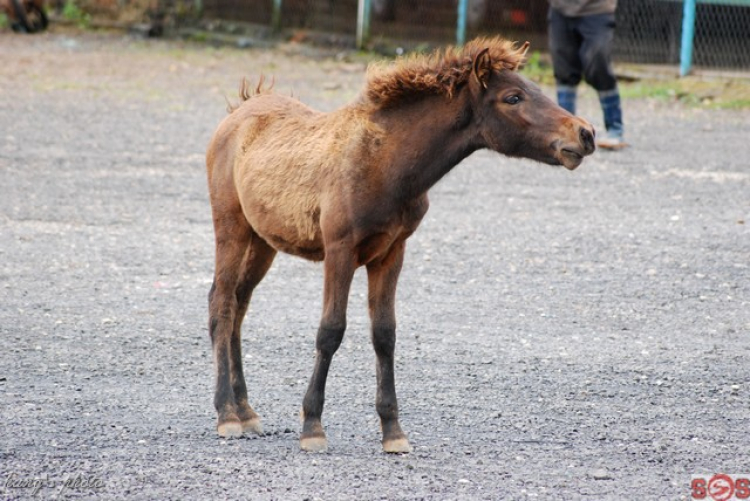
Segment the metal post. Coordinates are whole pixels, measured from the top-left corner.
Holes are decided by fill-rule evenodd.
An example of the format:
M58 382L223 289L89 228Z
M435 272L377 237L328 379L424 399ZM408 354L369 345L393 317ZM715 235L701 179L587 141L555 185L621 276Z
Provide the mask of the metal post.
M358 0L357 26L356 39L356 45L358 49L363 49L370 37L370 22L371 0Z
M684 0L682 31L680 57L680 76L686 76L690 71L692 63L696 7L696 0Z
M468 0L458 0L457 25L456 40L456 44L460 46L464 44L466 40L467 11L468 9Z
M272 23L271 21L273 31L277 33L281 31L281 16L282 0L273 0Z

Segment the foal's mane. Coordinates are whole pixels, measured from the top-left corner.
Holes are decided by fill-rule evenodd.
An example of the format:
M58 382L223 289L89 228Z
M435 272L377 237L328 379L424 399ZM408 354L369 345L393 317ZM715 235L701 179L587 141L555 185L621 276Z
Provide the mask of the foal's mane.
M227 104L227 112L230 114L240 107L242 103L254 97L259 95L271 93L276 79L272 79L271 84L265 87L265 76L261 74L257 85L253 88L248 80L244 76L240 82L238 91L240 102L235 104L231 103L228 98L225 97Z
M516 43L498 37L474 39L461 48L449 47L442 51L436 51L428 55L421 54L404 57L393 63L375 63L367 68L367 82L363 95L370 102L381 108L389 108L402 102L425 94L453 96L457 90L467 82L472 73L474 58L487 48L494 71L508 70L516 71L525 60L528 43L519 47Z

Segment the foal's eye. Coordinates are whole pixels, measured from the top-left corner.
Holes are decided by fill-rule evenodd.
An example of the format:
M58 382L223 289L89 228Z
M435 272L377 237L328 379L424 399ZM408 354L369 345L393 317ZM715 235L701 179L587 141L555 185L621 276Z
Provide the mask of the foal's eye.
M518 95L509 95L511 96L507 96L504 100L505 103L512 105L518 104L521 100L521 97Z

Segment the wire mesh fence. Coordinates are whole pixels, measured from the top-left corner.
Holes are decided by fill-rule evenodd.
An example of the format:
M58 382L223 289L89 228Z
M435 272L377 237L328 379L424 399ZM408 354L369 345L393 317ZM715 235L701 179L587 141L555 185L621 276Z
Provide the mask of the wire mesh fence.
M620 0L616 14L615 59L622 61L642 63L679 64L682 39L684 4L682 0ZM278 27L284 29L303 29L335 33L354 37L357 32L359 0L203 0L203 16L268 25L273 23L275 4L278 9ZM372 44L388 43L410 45L455 43L458 29L458 0L370 0L368 41ZM750 69L750 0L698 0L695 13L694 64L700 67ZM530 41L536 50L547 50L547 18L549 6L547 0L467 0L465 32L468 38L479 35L501 34L507 38Z
M203 0L202 8L204 16L211 18L234 21L254 23L266 25L270 25L272 19L273 5L271 0Z
M294 28L302 28L314 30L354 35L356 31L357 7L357 0L328 0L324 1L310 0L283 0L281 11L281 20L282 26Z
M677 1L647 0L632 0L619 2L616 17L615 47L614 53L616 60L640 63L671 64L679 64L683 7L682 3Z
M698 4L696 15L694 54L695 65L750 69L750 1L736 2Z
M680 57L684 3L676 0L632 0L618 3L615 56L620 60L644 63L678 64ZM750 69L750 1L714 0L696 3L693 49L693 64L702 67Z
M306 29L354 35L356 29L357 9L358 5L357 0L282 0L279 4L279 28L296 29ZM232 21L254 23L270 26L274 19L274 0L203 0L202 4L203 14L206 17Z

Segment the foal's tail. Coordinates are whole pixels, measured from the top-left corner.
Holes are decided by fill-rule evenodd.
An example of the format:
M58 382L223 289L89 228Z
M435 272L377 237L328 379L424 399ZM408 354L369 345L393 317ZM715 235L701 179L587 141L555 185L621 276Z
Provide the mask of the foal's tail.
M265 77L262 73L255 88L252 88L250 82L244 77L241 79L239 87L239 92L240 102L236 104L231 104L227 98L227 112L231 114L233 112L242 105L242 103L253 97L263 94L267 94L271 92L275 83L275 79L272 75L270 85L264 88L265 81Z

